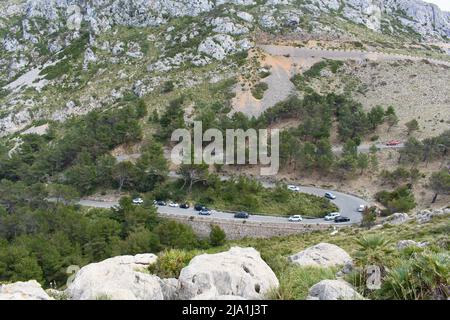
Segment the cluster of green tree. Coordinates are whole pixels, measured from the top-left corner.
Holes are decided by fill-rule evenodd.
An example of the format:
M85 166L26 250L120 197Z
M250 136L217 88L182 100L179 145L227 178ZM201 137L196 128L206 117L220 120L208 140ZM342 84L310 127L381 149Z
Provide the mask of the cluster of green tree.
M392 171L386 170L381 170L380 175L383 184L388 184L392 186L398 186L403 184L407 184L414 185L419 179L423 177L420 171L416 168L407 169L403 167L400 167Z
M155 191L149 194L149 200L153 199L164 200L174 200L180 202L190 202L199 203L219 210L238 211L247 211L251 213L259 213L288 216L294 214L302 214L306 216L321 217L338 209L328 200L323 197L289 191L285 184L280 184L273 188L266 188L258 181L254 179L242 176L224 181L220 179L217 175L208 173L207 167L202 170L197 164L198 168L180 168L180 172L185 171L194 170L174 183L167 183L155 189Z
M225 241L223 231L216 227L212 229L210 239L199 239L190 227L173 221L158 218L155 208L152 203L136 206L132 204L131 198L122 198L118 207L110 210L102 209L81 210L75 206L54 201L48 202L46 198L55 195L54 191L49 189L42 184L28 186L21 182L12 183L3 179L0 183L0 281L15 281L35 279L47 285L54 282L61 287L67 279L66 268L71 265L83 265L117 255L151 252L155 253L173 248L190 250L198 248L204 249L211 246L220 245Z
M116 166L114 158L107 153L118 145L133 143L141 140L142 132L139 121L146 113L146 107L144 103L134 97L125 97L122 105L108 111L92 111L84 116L70 119L63 124L51 124L47 134L40 136L35 134L21 135L22 144L10 156L5 150L0 157L0 179L7 179L13 181L23 181L28 184L40 182L62 182L76 187L81 194L87 194L101 186L110 186L114 181L115 172L120 171ZM141 166L154 159L148 156L152 159L145 159L141 161Z
M141 192L147 192L153 190L157 184L162 183L166 179L168 171L168 165L163 153L162 145L156 142L151 142L141 148L141 157L134 163L127 161L121 162L115 165L111 173L112 178L119 191L123 189Z
M377 148L371 149L370 155L358 154L357 148L363 137L372 132L381 124L386 122L391 126L397 123L398 119L393 107L388 107L386 111L380 106L376 106L366 113L360 104L345 96L333 94L323 96L313 93L301 99L296 96L291 96L286 100L267 110L258 118L249 118L238 112L229 117L230 108L219 103L206 106L198 106L196 121L202 121L204 131L210 128L217 128L222 130L239 128L246 130L250 128L257 129L270 127L284 120L291 119L299 120L300 124L295 128L283 130L280 139L280 157L282 165L297 170L316 170L321 174L333 172L340 176L350 176L355 174L359 169L361 173L369 167L376 168L378 164L375 154ZM333 153L330 141L331 131L334 119L338 124L338 132L340 140L345 143L344 150L342 157L336 157Z
M432 202L433 203L436 201L439 194L448 195L450 195L450 173L448 169L443 169L439 171L432 174L429 181L429 186L434 192L435 193L433 197Z
M359 168L362 172L370 166L376 169L377 163L374 153L376 149L371 150L371 154L358 154L357 149L362 137L375 130L377 126L388 120L392 116L396 116L393 108L389 107L386 112L379 106L372 108L368 113L364 112L361 105L346 97L333 94L322 96L315 94L308 95L302 100L294 96L263 113L262 120L267 126L287 118L297 119L301 122L297 128L293 128L283 131L281 137L280 156L283 164L298 170L316 170L321 173L335 172L338 176L353 175ZM329 139L334 118L338 123L338 131L340 140L345 142L342 155L339 159L333 153Z
M167 107L162 115L158 115L157 110L150 116L149 120L159 127L155 135L159 140L163 142L167 142L170 138L174 130L178 129L185 128L184 111L183 104L185 100L185 97L181 96L177 98L170 101Z
M424 139L425 140L420 141L413 137L410 137L405 143L404 148L400 149L400 154L399 163L403 164L416 165L422 162L428 163L431 161L435 161L439 160L444 161L449 158L448 157L450 146L450 130L447 130L438 136Z
M259 82L252 87L251 92L254 98L259 99L259 100L263 98L264 94L264 93L268 88L268 84L264 82Z
M319 77L321 73L324 69L329 69L332 73L336 73L339 69L345 62L338 60L331 60L327 59L316 63L309 69L301 74L297 74L290 80L298 87L302 86L306 80Z
M413 193L411 189L407 186L402 186L397 188L391 192L385 190L378 192L375 196L376 200L384 205L387 209L382 211L382 215L386 216L398 212L408 212L416 206L415 198Z

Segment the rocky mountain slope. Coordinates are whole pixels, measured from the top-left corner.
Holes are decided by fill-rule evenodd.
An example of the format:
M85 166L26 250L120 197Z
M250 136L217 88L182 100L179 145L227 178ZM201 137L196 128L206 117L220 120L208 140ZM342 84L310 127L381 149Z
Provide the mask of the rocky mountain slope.
M93 1L71 0L7 0L0 4L0 124L2 135L26 128L34 120L43 119L62 120L73 114L82 114L94 108L111 107L121 98L131 92L141 97L160 96L166 82L173 81L175 90L197 87L201 84L216 83L239 74L239 65L250 65L243 54L267 37L275 40L306 37L360 41L363 45L380 50L386 47L386 38L394 48L401 49L404 43L414 43L424 52L445 57L445 47L424 44L432 40L446 44L450 35L450 13L443 12L436 6L420 1L392 0L334 0L330 1L272 0L263 1L245 0L192 0L174 1L168 0L146 1L97 0ZM378 40L372 41L375 34Z

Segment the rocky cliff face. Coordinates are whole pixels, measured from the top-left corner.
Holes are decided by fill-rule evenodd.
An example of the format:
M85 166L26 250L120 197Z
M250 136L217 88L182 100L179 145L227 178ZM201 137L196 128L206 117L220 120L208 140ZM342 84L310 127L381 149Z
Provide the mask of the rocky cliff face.
M87 23L95 33L106 30L115 24L131 26L153 26L165 23L169 18L186 16L193 17L210 11L224 4L231 4L244 7L256 4L253 0L157 0L96 0L92 1L76 0L23 0L12 4L8 0L2 5L3 9L0 16L4 18L21 15L28 19L41 18L53 23L56 31L61 25L61 19L65 20L69 29L79 30L83 22ZM297 14L312 12L316 15L333 12L341 13L343 17L353 22L364 24L369 28L375 30L381 30L381 21L386 18L396 18L404 25L410 27L423 36L450 36L450 13L441 11L436 5L417 0L313 0L310 4L299 4ZM275 6L294 4L292 0L268 0L262 5L261 10L267 11ZM24 29L29 26L28 21L24 21ZM277 22L271 25L276 26Z
M178 77L179 87L190 87L213 77L215 82L222 77L232 76L233 63L225 61L228 57L247 51L254 46L256 35L262 32L272 35L275 39L285 33L292 33L295 37L306 34L340 36L346 34L345 28L340 29L340 24L359 25L381 34L410 36L416 42L418 38L448 41L450 34L450 13L443 12L436 6L417 0L315 0L304 2L289 0L269 0L256 2L252 0L9 0L0 2L0 136L26 127L34 119L48 118L61 121L70 115L83 113L106 104L110 105L123 95L123 90L131 90L141 97L155 90L168 76L168 72L178 69L200 68L216 63L214 75ZM98 76L91 92L83 92L80 88L86 88L86 83L94 77L96 70L107 78L116 80L103 91L95 87L102 79ZM79 97L68 97L63 92L79 93ZM50 87L54 88L45 95L41 91ZM137 70L123 71L133 65ZM347 33L351 37L358 37L351 33Z

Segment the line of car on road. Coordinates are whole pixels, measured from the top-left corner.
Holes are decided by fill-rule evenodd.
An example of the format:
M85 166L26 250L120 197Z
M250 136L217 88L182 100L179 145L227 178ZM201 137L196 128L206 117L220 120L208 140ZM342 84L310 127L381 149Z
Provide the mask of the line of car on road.
M334 212L326 215L324 218L325 221L333 221L336 223L340 223L349 222L350 220L350 218L342 216L341 216L339 212ZM301 215L292 215L294 216L290 216L288 219L289 222L299 222L303 221L303 219Z
M349 222L350 218L343 216L338 212L334 212L327 214L324 218L325 221L333 221L336 223L340 223ZM154 205L159 206L168 206L173 208L178 207L184 209L189 209L190 205L186 203L179 204L172 201L168 203L164 201L160 200L154 200ZM201 204L194 204L194 210L198 212L199 215L208 216L212 215L212 210ZM234 214L234 218L241 219L248 219L250 216L249 212L241 211ZM303 217L300 215L293 215L288 218L288 222L299 222L303 221ZM334 200L337 198L336 195L331 192L325 192L324 197L330 200ZM300 192L300 187L293 185L288 185L287 188L292 191L296 192ZM137 204L138 205L144 202L142 198L136 198L132 200L133 204ZM355 210L358 212L362 212L366 209L366 205L361 205Z

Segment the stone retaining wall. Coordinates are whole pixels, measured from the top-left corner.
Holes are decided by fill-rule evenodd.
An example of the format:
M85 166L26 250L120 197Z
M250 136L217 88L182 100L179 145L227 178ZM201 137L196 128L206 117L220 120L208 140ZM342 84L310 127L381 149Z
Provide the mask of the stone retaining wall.
M191 226L196 234L202 237L206 237L210 235L211 225L216 225L224 230L229 240L234 240L241 239L245 237L258 238L267 238L309 232L317 230L332 230L333 226L328 224L288 223L276 223L258 222L246 220L230 220L209 218L197 216L180 216L165 214L161 214L159 215Z

